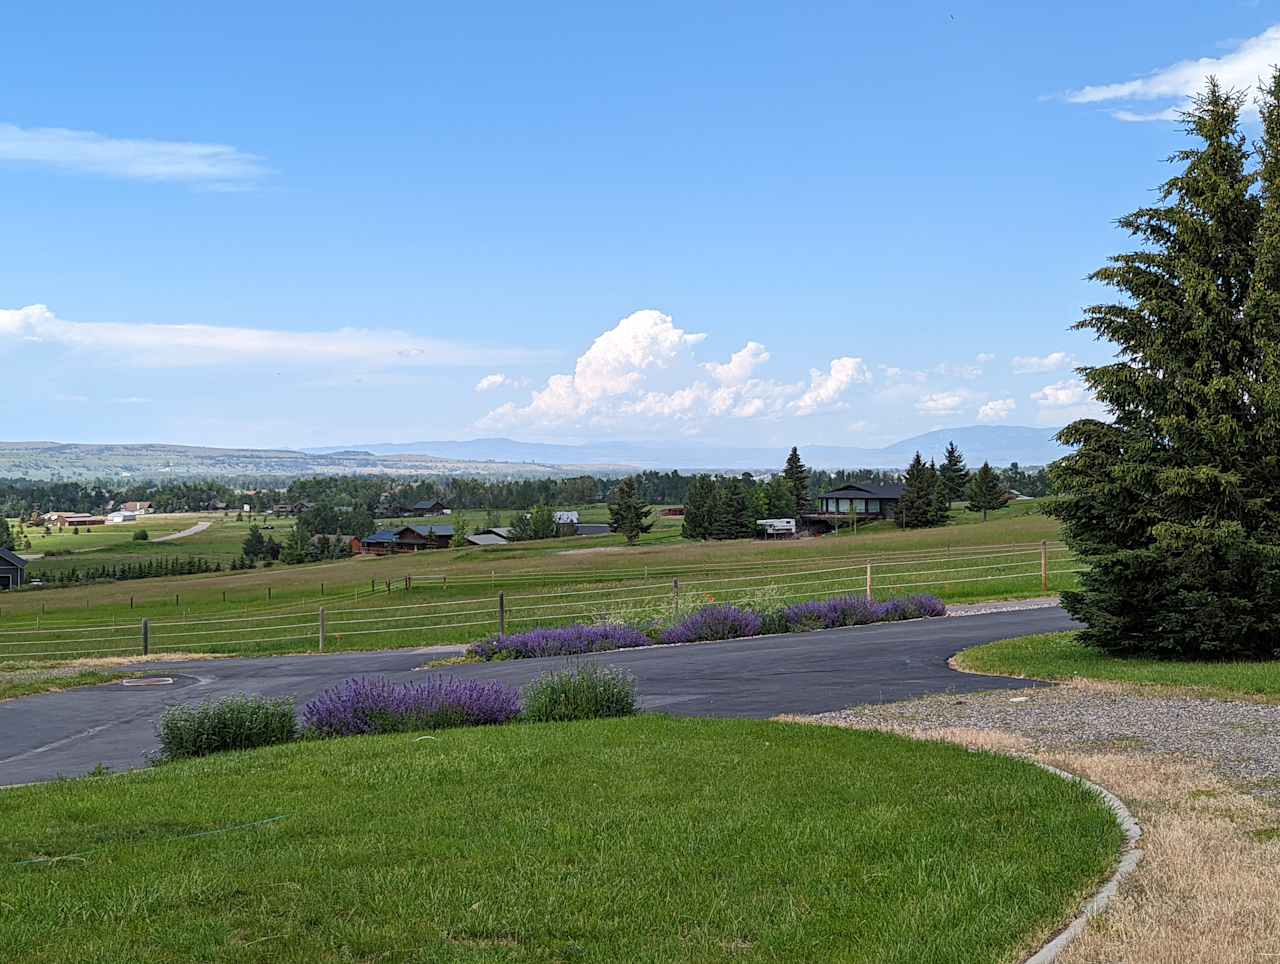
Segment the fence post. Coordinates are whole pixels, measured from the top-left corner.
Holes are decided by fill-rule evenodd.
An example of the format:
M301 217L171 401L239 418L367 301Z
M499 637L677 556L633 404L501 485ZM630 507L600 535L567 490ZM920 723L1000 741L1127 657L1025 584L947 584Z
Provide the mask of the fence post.
M673 611L675 619L679 617L680 610L679 587L678 577L673 579L672 583L673 589Z
M319 638L319 651L323 653L325 644L326 632L326 611L324 607L321 607L318 612L319 622L318 632Z
M144 618L141 623L142 653L145 656L149 655L150 633L149 619Z
M1042 591L1047 592L1049 588L1048 568L1047 547L1047 541L1042 539L1040 547L1040 557L1041 575Z
M866 597L869 602L873 600L872 562L868 561L866 565Z
M505 602L505 592L498 592L498 633L499 639L505 638L506 611Z

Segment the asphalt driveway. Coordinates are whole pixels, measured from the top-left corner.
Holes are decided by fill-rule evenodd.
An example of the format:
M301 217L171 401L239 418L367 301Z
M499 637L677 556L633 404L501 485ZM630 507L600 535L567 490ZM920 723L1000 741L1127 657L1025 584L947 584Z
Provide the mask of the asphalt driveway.
M1063 609L1049 608L873 625L847 629L682 646L619 651L584 657L632 673L644 709L683 715L766 718L780 713L815 714L858 704L889 702L930 694L1025 687L1026 682L956 673L947 666L947 659L960 649L997 639L1069 629L1075 625ZM135 668L173 679L172 684L153 686L106 684L0 702L0 786L80 775L101 764L116 770L143 766L157 747L155 724L167 705L240 693L294 697L299 703L350 676L377 674L400 679L413 679L429 656L414 650L156 663ZM550 658L448 667L437 671L467 678L499 679L520 687L543 672L564 666L566 659Z

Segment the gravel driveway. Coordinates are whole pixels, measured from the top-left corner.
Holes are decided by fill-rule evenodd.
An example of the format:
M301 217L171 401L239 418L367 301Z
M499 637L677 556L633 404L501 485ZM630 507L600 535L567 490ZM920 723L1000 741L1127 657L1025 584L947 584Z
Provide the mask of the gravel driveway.
M1209 699L1147 695L1116 685L1081 682L1046 688L934 696L888 704L860 706L812 717L815 721L857 726L891 724L927 728L957 727L1012 733L1030 740L1036 750L1131 750L1173 754L1204 760L1223 776L1273 803L1280 803L1280 706Z

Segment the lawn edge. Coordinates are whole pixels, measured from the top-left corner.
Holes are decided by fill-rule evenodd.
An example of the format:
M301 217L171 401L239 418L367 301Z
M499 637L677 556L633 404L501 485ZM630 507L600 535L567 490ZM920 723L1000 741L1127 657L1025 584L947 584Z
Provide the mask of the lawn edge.
M1103 912L1117 895L1120 885L1138 866L1143 856L1143 851L1138 845L1142 835L1141 826L1122 800L1106 788L1083 777L1039 761L1031 760L1033 764L1070 782L1075 782L1094 791L1113 813L1126 837L1126 844L1111 875L1085 903L1071 921L1035 953L1024 960L1023 964L1050 964L1058 959L1071 943L1083 933L1091 919Z

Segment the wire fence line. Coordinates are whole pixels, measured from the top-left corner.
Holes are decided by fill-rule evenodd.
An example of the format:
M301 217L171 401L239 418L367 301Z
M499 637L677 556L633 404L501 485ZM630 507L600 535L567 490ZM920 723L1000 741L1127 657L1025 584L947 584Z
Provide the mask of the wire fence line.
M807 565L838 562L853 568L871 563L874 567L900 566L946 558L953 561L1006 552L1039 550L1040 542L1017 543L874 552L858 551L845 556L830 553L797 555L782 559L709 561L689 564L666 563L601 571L582 568L510 570L460 574L416 573L371 578L368 588L332 589L325 594L323 580L318 581L322 592L318 599L313 589L306 590L306 598L275 601L228 599L224 590L222 606L245 608L240 617L212 617L250 621L314 613L319 604L333 611L353 609L345 601L356 604L365 599L459 587L491 586L530 583L569 585L581 583L605 583L680 577L687 573L739 572L765 569L778 572ZM64 622L72 607L48 612L22 614L34 620L32 629L2 629L0 637L66 627L71 632L91 628ZM466 605L470 600L429 602L425 605ZM1048 541L1049 552L1067 551L1061 542ZM181 609L182 592L174 592L174 611ZM167 616L155 616L152 624L159 626L158 620L175 622ZM131 623L117 622L96 628L108 629ZM160 603L154 598L140 605L153 607ZM424 553L410 556L416 563ZM211 605L206 598L195 605ZM368 607L376 611L386 607ZM195 618L188 610L186 618ZM272 589L266 588L268 600Z
M509 595L505 591L462 599L368 607L337 608L250 616L155 620L116 624L0 631L0 661L56 657L140 656L155 653L266 652L350 648L347 639L359 639L358 649L384 640L387 646L464 642L505 630L509 625L561 625L570 620L676 616L711 603L760 601L780 603L855 593L890 595L904 592L1005 581L999 592L1020 593L1040 589L1084 571L1065 547L1047 542L1029 548L1003 546L991 551L840 565L804 569L784 568L719 578L638 582L624 586L598 582L594 587ZM830 556L809 562L831 563Z

